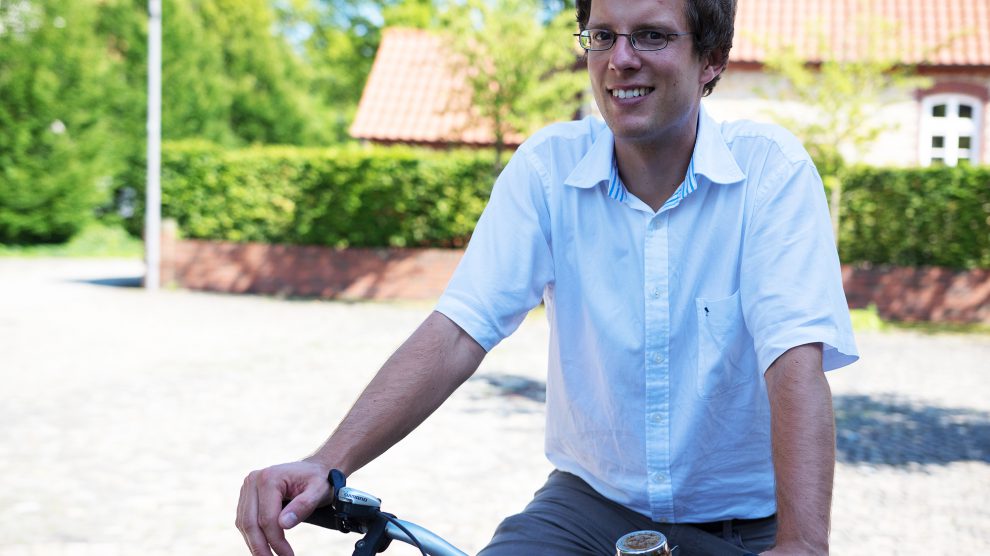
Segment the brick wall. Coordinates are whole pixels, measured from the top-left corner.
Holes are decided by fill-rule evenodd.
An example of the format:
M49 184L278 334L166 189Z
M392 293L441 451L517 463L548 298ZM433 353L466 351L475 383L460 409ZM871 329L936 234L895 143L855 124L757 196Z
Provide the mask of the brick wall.
M848 302L851 308L864 308L871 304L876 305L879 315L886 319L914 322L922 321L966 323L990 323L990 269L976 269L968 271L957 271L936 267L847 266L843 265L843 281Z
M163 284L175 284L183 288L234 293L247 293L349 299L435 299L441 293L462 255L460 250L430 249L339 249L311 246L294 246L169 239L167 231L162 246L161 279Z
M290 246L175 239L174 227L165 225L162 246L162 282L196 290L351 299L434 299L439 296L461 257L461 251L437 249L339 249L309 246ZM990 270L954 271L941 268L912 268L869 266L843 266L843 279L850 308L863 308L874 303L883 318L904 321L981 322L990 324Z

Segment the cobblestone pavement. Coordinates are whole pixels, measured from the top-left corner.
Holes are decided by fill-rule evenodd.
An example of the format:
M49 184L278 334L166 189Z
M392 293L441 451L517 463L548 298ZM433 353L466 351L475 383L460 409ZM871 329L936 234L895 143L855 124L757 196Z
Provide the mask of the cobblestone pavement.
M251 469L303 456L321 441L387 355L430 312L429 304L338 303L168 291L151 294L134 287L143 267L136 261L0 260L0 555L247 555L232 521L241 477ZM892 554L915 555L987 553L990 545L990 336L925 335L899 332L859 334L862 362L830 375L837 410L839 459L833 515L833 553L840 555ZM550 470L542 455L542 403L546 324L535 315L488 357L480 370L438 413L397 447L350 479L352 484L381 496L387 509L430 527L472 553L482 547L501 517L520 509ZM347 554L355 538L306 526L289 533L299 556ZM401 545L389 554L415 554Z

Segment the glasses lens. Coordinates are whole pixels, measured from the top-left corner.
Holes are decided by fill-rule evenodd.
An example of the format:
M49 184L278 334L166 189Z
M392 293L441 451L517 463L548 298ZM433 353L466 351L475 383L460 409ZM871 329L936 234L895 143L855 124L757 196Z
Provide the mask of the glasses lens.
M615 36L611 31L599 29L590 29L582 31L581 38L582 47L591 50L608 50L614 42Z
M579 45L586 50L591 48L591 44L589 31L585 30L580 33L578 37L579 41Z
M635 47L640 50L660 50L666 47L668 42L667 34L660 31L646 29L637 31L631 34L631 39Z

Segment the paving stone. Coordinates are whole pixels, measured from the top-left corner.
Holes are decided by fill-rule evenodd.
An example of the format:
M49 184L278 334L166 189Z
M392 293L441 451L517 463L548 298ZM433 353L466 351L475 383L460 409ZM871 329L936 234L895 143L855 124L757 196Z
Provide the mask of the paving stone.
M425 303L344 303L170 291L151 293L126 285L143 272L138 261L0 260L0 556L164 555L185 554L230 556L248 553L232 523L242 477L252 469L304 456L323 440L379 366L432 309ZM863 361L829 375L836 404L839 456L833 512L833 553L838 555L983 553L990 549L990 378L990 337L887 332L858 335ZM403 442L351 478L351 484L382 497L386 509L431 528L472 554L482 547L501 518L522 508L550 470L543 456L543 394L547 333L543 315L534 314L486 359L481 369L428 421ZM305 526L288 533L299 555L348 554L357 538ZM399 544L389 554L417 554Z

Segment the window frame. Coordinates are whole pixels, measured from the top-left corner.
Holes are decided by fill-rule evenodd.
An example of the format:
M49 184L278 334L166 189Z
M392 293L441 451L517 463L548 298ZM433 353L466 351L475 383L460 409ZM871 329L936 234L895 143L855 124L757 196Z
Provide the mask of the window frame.
M921 99L921 123L919 131L919 163L926 167L933 165L933 159L940 158L945 166L955 166L959 164L961 154L965 151L966 156L962 158L972 165L981 164L984 107L983 100L975 96L963 93L947 92L927 95ZM960 105L969 105L972 109L972 118L963 118L959 116ZM931 114L937 105L946 105L946 117L937 118ZM968 148L960 148L959 143L960 137L970 137L970 144ZM944 137L943 146L939 148L932 145L935 137Z

